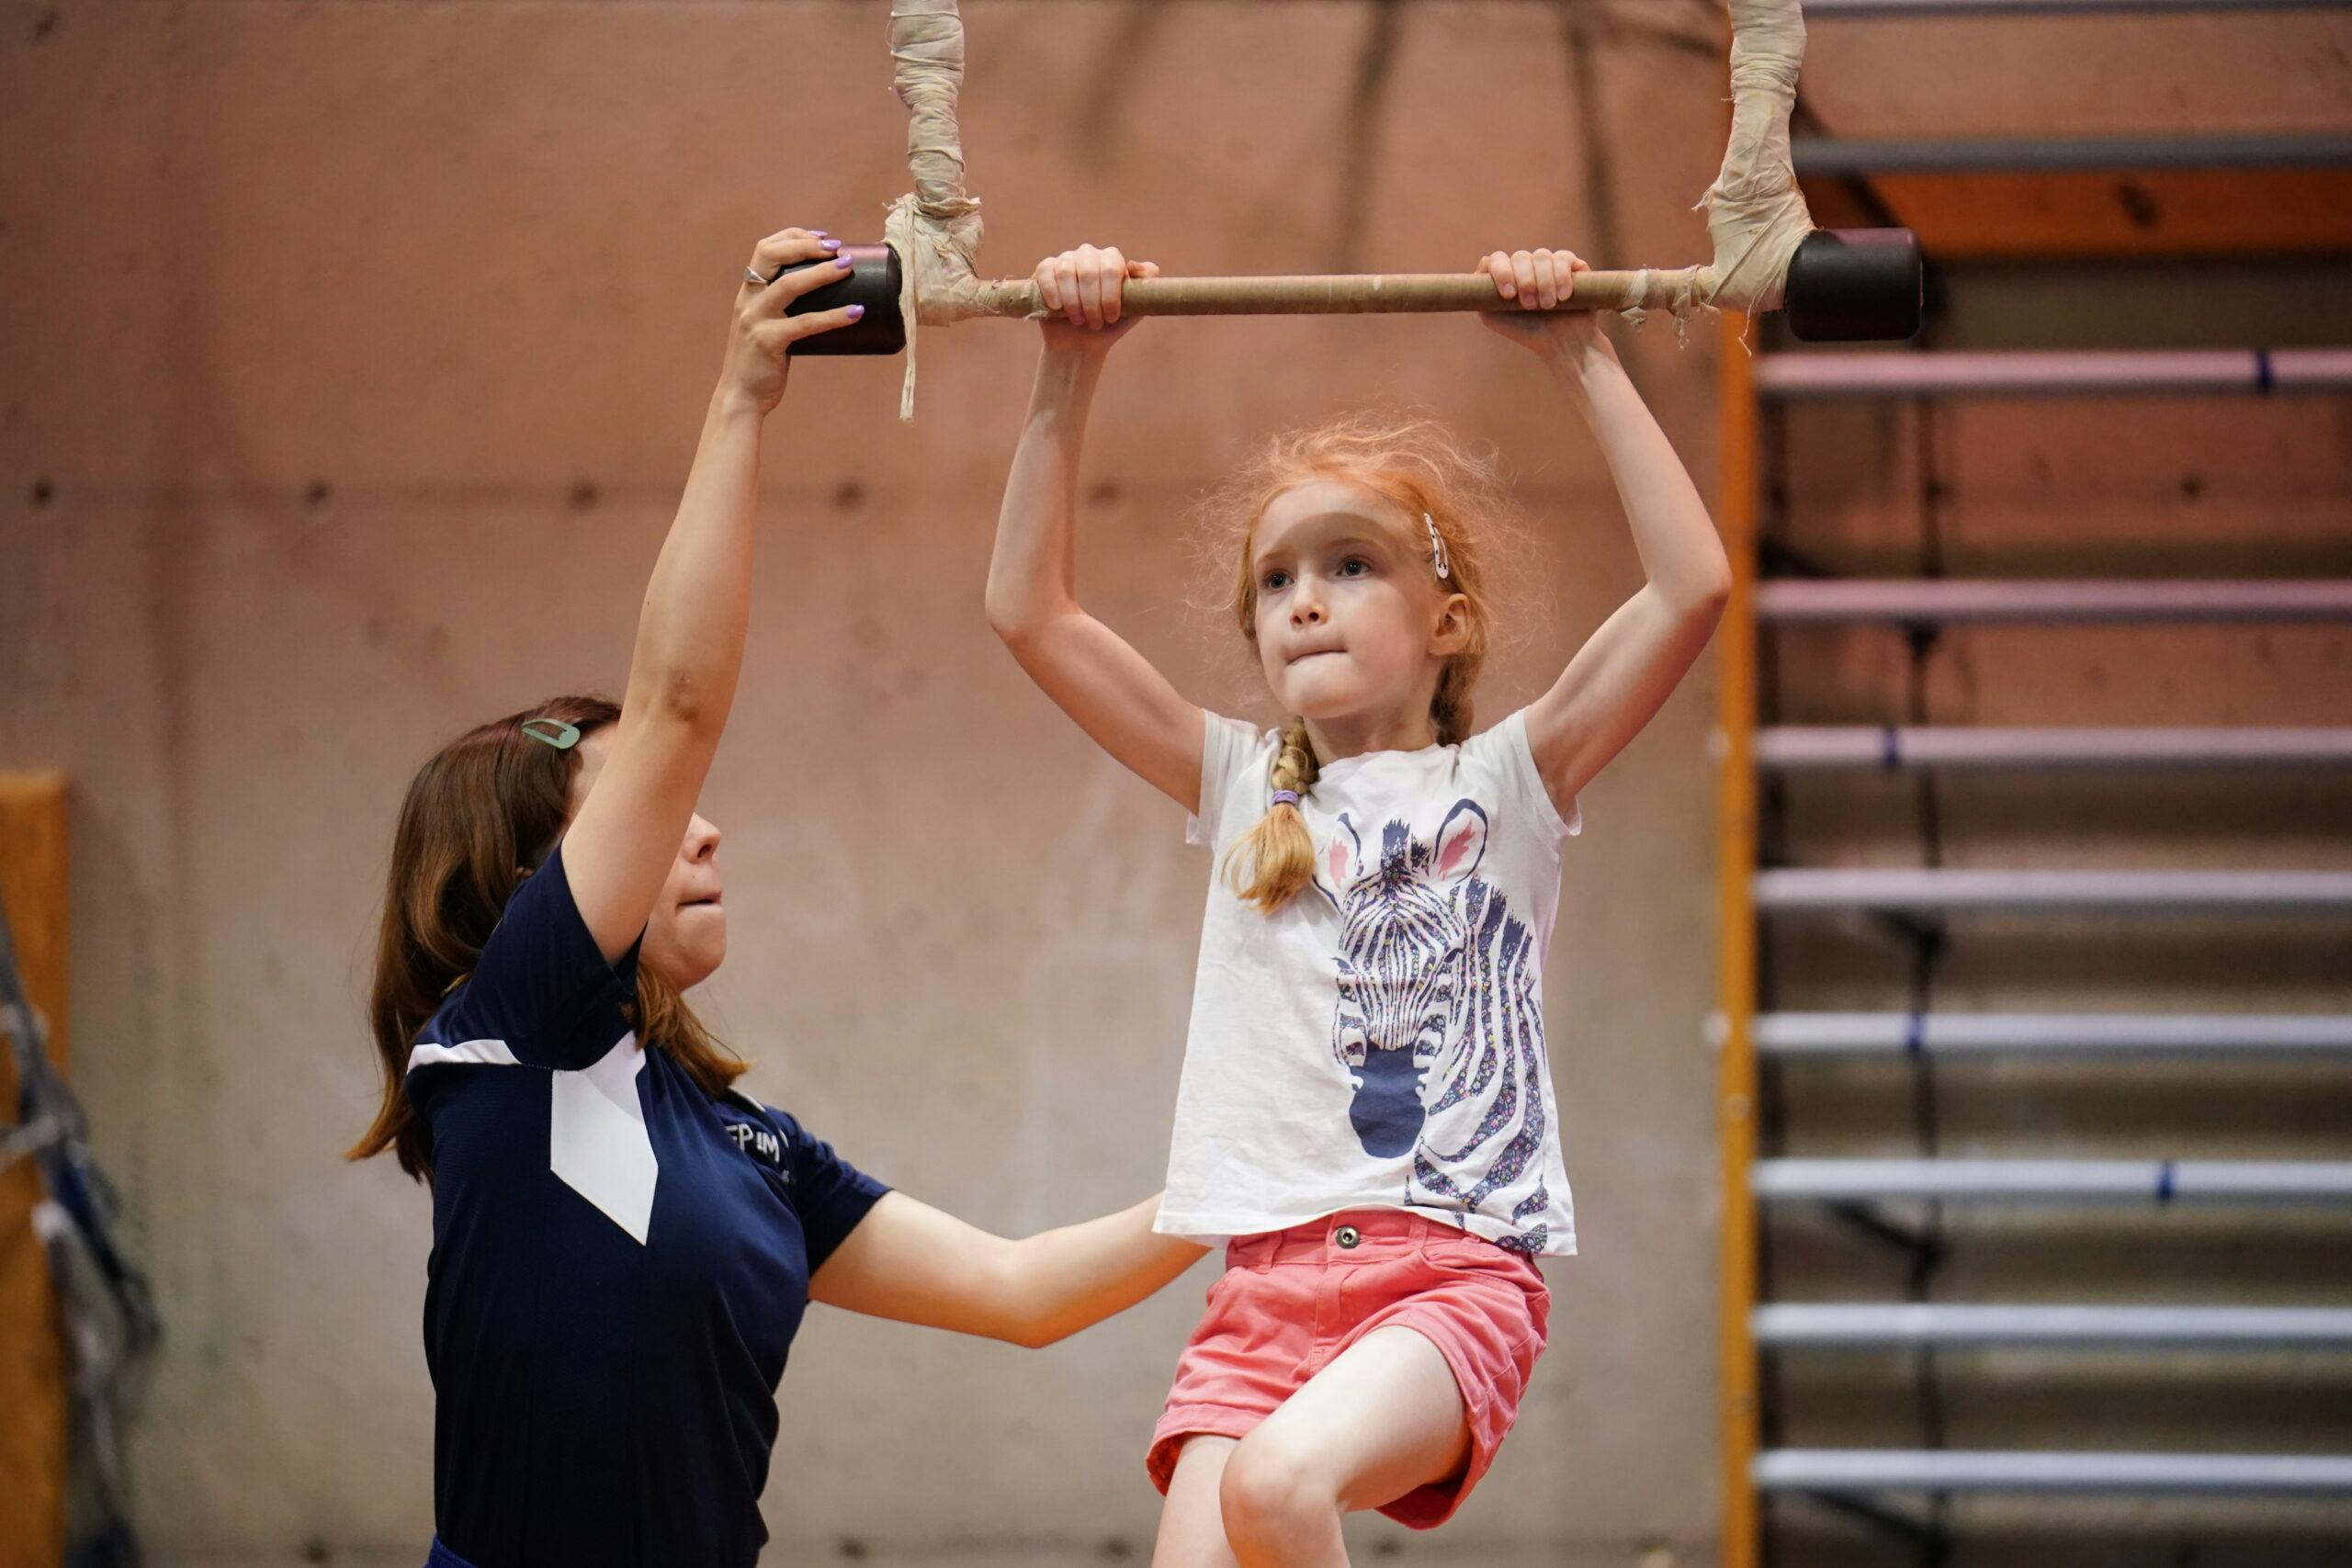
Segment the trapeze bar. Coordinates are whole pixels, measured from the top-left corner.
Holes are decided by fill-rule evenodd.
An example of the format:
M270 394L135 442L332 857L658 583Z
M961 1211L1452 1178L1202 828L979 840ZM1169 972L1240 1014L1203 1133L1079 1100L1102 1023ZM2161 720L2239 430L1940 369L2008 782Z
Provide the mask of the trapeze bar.
M2306 349L1784 353L1762 356L1754 370L1758 395L1784 400L1828 396L1987 395L2075 395L2109 393L2319 391L2352 389L2352 349Z
M1779 1158L1759 1160L1751 1168L1751 1188L1759 1201L1851 1202L1945 1201L2084 1202L2144 1201L2219 1204L2352 1203L2352 1163L2314 1161L1892 1159Z
M2270 765L2352 765L2352 728L2098 728L1773 727L1757 731L1753 753L1758 766L1783 770L1933 767L1951 769L2196 768Z
M1830 869L1761 870L1753 880L1754 903L1767 911L1894 910L1930 912L1942 910L2062 914L2080 912L2191 915L2211 913L2325 913L2352 909L2352 872L2316 871Z
M1776 622L1999 623L2053 622L2079 623L2352 620L2352 579L2268 580L1965 581L1777 579L1758 584L1755 607L1760 619Z
M1910 140L1860 140L1798 137L1792 141L1792 164L1799 179L1853 178L1889 175L2132 172L2186 170L2335 169L2352 166L2352 136L2324 134L2274 135Z
M2352 0L1804 0L1803 10L1806 20L2026 15L2206 13L2352 9Z
M1788 155L1788 135L1806 38L1799 0L1728 0L1732 107L1723 164L1698 202L1706 211L1712 260L1682 266L1580 275L1567 307L1673 314L1680 327L1703 312L1786 311L1791 333L1804 342L1898 341L1915 336L1922 320L1923 264L1917 234L1898 229L1822 230L1814 224ZM987 279L976 267L985 225L967 183L959 107L967 55L957 0L892 0L888 38L895 91L909 111L908 158L913 189L889 206L880 245L842 245L848 274L795 299L793 311L861 306L856 322L799 341L795 354L906 354L899 417L912 419L920 327L944 327L970 319L1038 314L1039 291L1023 278ZM1122 288L1123 310L1136 314L1245 314L1513 309L1484 276L1401 275L1355 277L1136 279Z
M2112 1055L2192 1057L2238 1055L2306 1056L2352 1052L2352 1015L2290 1014L2086 1014L1845 1012L1773 1012L1758 1015L1751 1026L1757 1050L1778 1058L1896 1055L1922 1052L1940 1057L2019 1055L2071 1058Z
M1136 316L1424 313L1500 310L1508 306L1492 279L1479 273L1159 277L1128 281L1123 292L1124 313ZM1562 310L1623 310L1635 306L1647 296L1654 276L1636 271L1597 271L1580 275ZM1033 281L1009 278L978 285L979 314L1023 318L1043 313L1042 300Z
M2248 1350L2352 1348L2352 1308L2274 1308L2222 1306L2038 1305L1910 1303L1775 1303L1757 1307L1751 1314L1751 1334L1758 1344L1781 1348L1867 1349L1896 1347L2185 1348Z
M1781 1492L2046 1493L2177 1495L2335 1495L2352 1493L2352 1456L2234 1453L2223 1454L2000 1450L1770 1450L1757 1453L1749 1472L1759 1490Z

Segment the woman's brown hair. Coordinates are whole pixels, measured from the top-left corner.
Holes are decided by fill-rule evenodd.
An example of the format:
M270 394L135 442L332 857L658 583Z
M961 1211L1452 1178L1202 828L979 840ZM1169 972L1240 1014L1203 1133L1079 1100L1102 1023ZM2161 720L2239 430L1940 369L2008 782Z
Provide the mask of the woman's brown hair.
M1222 521L1225 551L1233 561L1229 606L1246 640L1256 644L1257 578L1253 556L1254 533L1267 508L1284 491L1313 479L1351 480L1385 498L1441 540L1449 568L1443 587L1465 600L1466 639L1442 668L1431 699L1430 716L1437 743L1454 746L1468 738L1473 715L1472 689L1496 637L1492 557L1515 542L1516 525L1491 457L1470 448L1440 423L1427 418L1359 414L1274 437L1210 501L1211 514ZM1308 886L1314 872L1314 846L1303 816L1295 805L1275 803L1227 854L1227 874L1237 895L1266 914L1273 914ZM1320 770L1303 718L1286 726L1269 774L1270 790L1306 795Z
M581 761L576 749L559 750L525 734L525 722L546 718L576 727L583 735L617 722L619 708L603 698L566 695L480 727L442 749L420 769L408 788L396 829L370 997L370 1025L383 1078L382 1101L373 1123L345 1156L357 1161L391 1149L404 1172L428 1181L433 1168L430 1132L407 1101L404 1086L409 1056L419 1032L458 982L470 974L509 900L534 869L551 853L571 818L571 792ZM651 969L639 966L630 1021L645 1046L667 1051L708 1095L719 1096L747 1067L709 1033L672 984Z

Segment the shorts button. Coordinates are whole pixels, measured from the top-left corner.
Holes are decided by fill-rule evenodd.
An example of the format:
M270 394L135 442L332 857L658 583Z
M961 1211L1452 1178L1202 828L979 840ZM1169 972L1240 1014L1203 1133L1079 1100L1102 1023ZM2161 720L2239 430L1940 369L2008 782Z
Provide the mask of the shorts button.
M1351 1249L1357 1247L1361 1240L1361 1235L1356 1227L1350 1225L1341 1225L1334 1234L1335 1239L1340 1247L1344 1249Z

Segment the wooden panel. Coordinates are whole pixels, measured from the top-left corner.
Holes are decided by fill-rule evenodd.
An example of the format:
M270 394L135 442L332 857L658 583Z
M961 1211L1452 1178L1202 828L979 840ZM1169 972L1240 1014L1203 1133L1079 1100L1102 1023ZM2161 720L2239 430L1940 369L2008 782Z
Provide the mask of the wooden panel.
M63 1354L44 1254L30 1229L30 1212L40 1191L37 1172L28 1161L0 1173L0 1497L6 1498L7 1529L0 1531L0 1568L52 1568L62 1561L66 1420ZM65 1062L67 1000L67 863L66 786L62 775L0 775L0 886L28 995L49 1021L52 1059ZM17 1086L12 1054L0 1054L0 1120L13 1121Z
M2352 252L2352 171L2283 169L2041 175L1879 175L1867 182L1878 211L1847 181L1802 181L1816 221L1826 227L1867 226L1893 220L1917 231L1928 255L1941 260L2030 259L2042 257L2122 258L2229 254L2310 255Z

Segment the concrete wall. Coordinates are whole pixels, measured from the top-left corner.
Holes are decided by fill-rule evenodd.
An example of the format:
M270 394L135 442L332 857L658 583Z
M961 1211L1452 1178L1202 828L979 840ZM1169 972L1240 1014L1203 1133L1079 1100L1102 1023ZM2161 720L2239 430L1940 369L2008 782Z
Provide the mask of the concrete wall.
M143 1529L165 1562L405 1561L429 1527L430 1399L417 1342L426 1203L390 1169L338 1164L375 1093L357 1009L393 805L415 762L456 729L555 690L621 684L635 604L684 472L738 266L752 238L786 220L865 234L905 183L875 6L849 4L306 6L253 3L19 7L0 39L10 155L0 164L0 759L74 774L76 1066L171 1325L136 1454ZM992 645L978 606L993 509L1034 348L1025 328L983 323L925 338L920 423L897 425L895 362L806 366L769 439L768 519L749 671L705 807L725 830L735 953L701 1002L759 1067L751 1082L906 1190L1008 1233L1079 1219L1151 1190L1163 1155L1205 868L1166 803L1096 755ZM1568 240L1608 260L1676 263L1702 254L1692 199L1717 158L1721 51L1705 5L978 3L966 131L999 269L1088 238L1196 272L1455 267L1489 244ZM1431 1560L1664 1564L1700 1560L1714 1528L1712 1063L1699 1042L1713 990L1705 671L1587 797L1588 832L1571 853L1549 1001L1586 1258L1552 1269L1558 1335L1514 1440L1466 1517L1431 1541L1373 1524L1363 1538ZM1484 716L1508 713L1639 579L1593 447L1515 353L1465 321L1295 321L1151 324L1120 349L1092 451L1084 592L1204 701L1258 712L1230 638L1186 610L1185 507L1253 435L1372 400L1426 404L1500 446L1540 526L1533 573L1552 608L1481 693ZM1042 1356L818 1314L797 1348L769 1511L782 1562L861 1554L960 1562L1142 1554L1157 1512L1138 1456L1205 1277ZM1711 487L1713 344L1657 327L1620 343L1669 433ZM2345 425L2318 414L2263 449L2298 467L2310 526L2342 484ZM1822 101L1895 68L1860 31L1823 47ZM2046 62L2065 112L2136 112L2063 58ZM2250 83L2312 50L2307 24L2243 51ZM2132 77L2154 94L2194 76L2191 52ZM2080 471L2130 534L2118 472Z
M868 233L905 181L877 6L78 6L9 23L0 95L15 105L5 214L6 752L75 775L80 1076L153 1268L172 1333L137 1453L144 1528L167 1556L245 1561L305 1542L409 1551L429 1528L430 1400L417 1343L427 1203L389 1168L339 1165L375 1094L357 1008L393 807L415 762L458 728L557 689L621 685L636 604L684 469L743 253L786 220ZM752 1082L907 1190L1009 1233L1079 1219L1151 1191L1163 1156L1206 870L1168 805L1096 754L996 648L978 609L993 511L1035 349L1027 328L984 324L925 339L920 423L896 423L897 363L810 364L770 434L766 536L747 680L705 807L725 830L734 956L703 1001L759 1068ZM1623 127L1655 102L1690 109L1617 146L1616 250L1679 259L1701 235L1685 207L1710 174L1717 61L1634 27L1585 68L1600 101L1579 100L1555 20L1526 8L1065 5L980 5L966 130L1001 268L1088 237L1200 271L1460 267L1487 244L1579 237L1590 228L1578 116ZM1518 1439L1457 1540L1582 1544L1621 1561L1644 1540L1700 1541L1710 1529L1706 843L1703 676L1591 797L1554 974L1564 1105L1591 1263L1557 1270L1562 1334ZM1522 356L1466 321L1214 323L1147 328L1121 350L1092 457L1086 592L1191 691L1227 708L1253 700L1231 639L1187 611L1186 507L1252 436L1371 400L1427 404L1504 447L1544 527L1537 573L1557 604L1483 694L1489 717L1509 711L1638 578L1595 452ZM1158 1514L1139 1455L1206 1273L1068 1347L1038 1356L820 1314L797 1348L770 1515L789 1562L853 1537L876 1552L1142 1549ZM1706 473L1712 357L1653 332L1631 352L1678 441ZM1541 132L1498 155L1500 125Z

